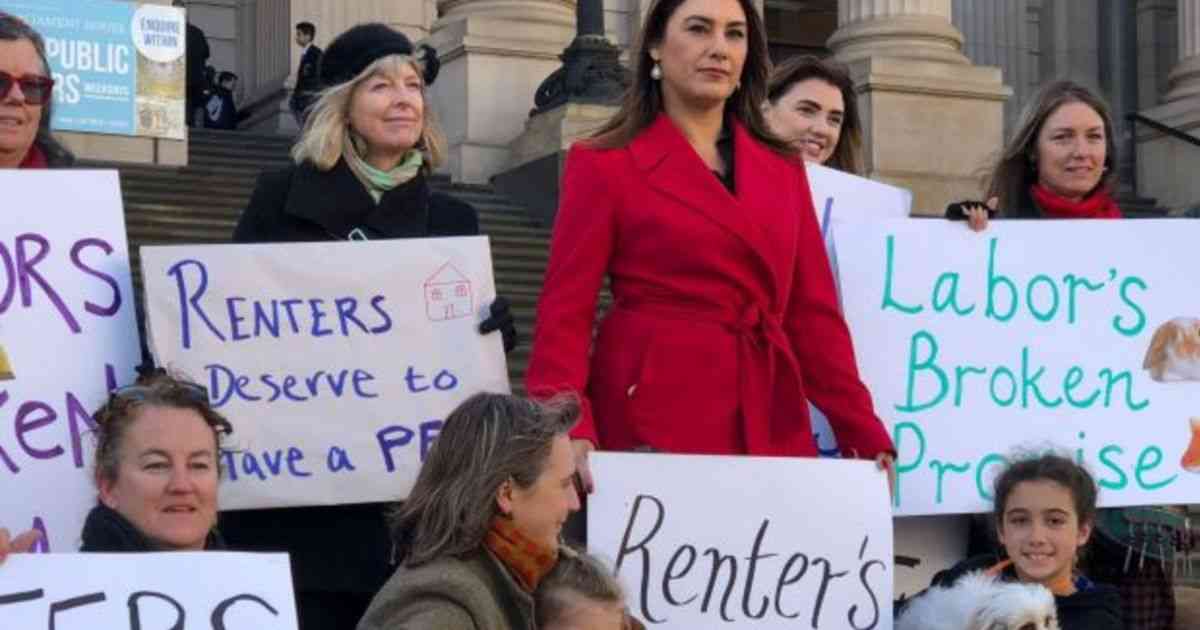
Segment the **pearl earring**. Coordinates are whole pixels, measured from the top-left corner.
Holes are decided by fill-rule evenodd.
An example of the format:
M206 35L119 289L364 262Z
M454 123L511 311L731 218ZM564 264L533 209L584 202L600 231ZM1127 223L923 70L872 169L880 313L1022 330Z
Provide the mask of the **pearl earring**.
M661 67L658 62L655 62L650 72L650 76L652 79L657 81L662 79L662 72Z

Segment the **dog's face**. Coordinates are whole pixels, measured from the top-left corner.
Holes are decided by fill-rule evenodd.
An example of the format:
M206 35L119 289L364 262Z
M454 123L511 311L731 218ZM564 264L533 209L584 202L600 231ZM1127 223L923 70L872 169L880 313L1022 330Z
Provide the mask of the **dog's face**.
M1043 586L1036 584L1010 583L998 583L989 595L986 602L976 611L975 622L970 628L981 630L1059 630L1055 601L1050 592Z

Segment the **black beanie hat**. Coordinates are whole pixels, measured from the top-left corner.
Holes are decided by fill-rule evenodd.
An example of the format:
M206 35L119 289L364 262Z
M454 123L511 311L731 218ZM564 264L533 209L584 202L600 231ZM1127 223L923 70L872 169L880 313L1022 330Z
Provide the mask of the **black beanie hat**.
M330 87L351 81L378 59L392 55L414 55L414 46L407 36L381 23L369 23L355 26L341 34L330 44L322 56L319 75L324 86ZM421 60L424 67L423 78L427 86L432 84L438 73L440 66L435 49L423 44Z

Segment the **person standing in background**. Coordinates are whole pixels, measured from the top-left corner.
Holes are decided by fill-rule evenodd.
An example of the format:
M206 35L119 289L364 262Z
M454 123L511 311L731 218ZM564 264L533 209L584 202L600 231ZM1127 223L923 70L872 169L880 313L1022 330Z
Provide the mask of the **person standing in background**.
M322 49L313 44L316 30L315 25L306 21L297 24L295 31L295 42L302 48L302 52L297 72L296 82L289 105L299 127L304 128L307 110L322 87L319 77L320 62L323 54Z
M188 127L192 127L196 125L195 111L203 102L204 93L207 87L207 82L205 76L205 69L211 54L206 35L202 29L192 23L190 11L187 16L186 62L186 109L185 120ZM187 3L183 0L173 0L173 7L187 10Z

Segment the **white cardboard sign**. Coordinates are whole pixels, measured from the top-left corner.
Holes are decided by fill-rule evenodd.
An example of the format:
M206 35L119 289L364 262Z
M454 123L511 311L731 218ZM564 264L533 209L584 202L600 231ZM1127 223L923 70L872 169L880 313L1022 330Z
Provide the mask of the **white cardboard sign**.
M1200 351L1200 277L1187 265L1200 233L1200 223L1177 220L1120 221L996 221L982 234L971 233L961 222L933 221L836 223L844 310L853 334L860 369L880 414L890 420L898 454L897 514L906 515L988 511L993 479L1013 450L1055 448L1074 455L1091 469L1100 487L1102 506L1200 502Z
M137 630L143 628L211 628L215 630L294 630L298 628L288 555L212 552L171 552L165 553L11 555L0 571L0 616L6 628L33 630L44 628L92 628L110 630Z
M399 500L406 496L446 414L465 398L480 391L509 392L501 334L480 335L477 329L495 297L489 246L486 236L358 242L152 247L142 248L151 347L158 363L183 370L208 387L212 402L234 425L222 491L222 509Z
M111 388L131 382L138 359L138 343L119 183L116 171L56 171L0 170L0 185L4 198L0 234L0 525L12 530L41 529L46 535L38 551L75 551L87 510L96 503L96 491L91 481L93 413Z
M839 221L898 219L908 218L911 209L912 195L910 191L812 163L807 163L807 173L819 224L830 261L836 276L837 268L837 251L831 226L835 219ZM839 451L835 436L826 416L814 406L810 405L810 413L815 437L819 451L823 456L837 456Z
M893 556L892 526L885 476L872 462L833 459L696 456L600 452L590 462L598 485L588 501L588 550L611 563L628 594L630 610L650 627L672 629L717 628L845 628L886 630L892 628Z

